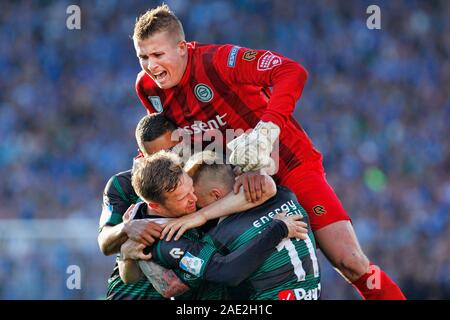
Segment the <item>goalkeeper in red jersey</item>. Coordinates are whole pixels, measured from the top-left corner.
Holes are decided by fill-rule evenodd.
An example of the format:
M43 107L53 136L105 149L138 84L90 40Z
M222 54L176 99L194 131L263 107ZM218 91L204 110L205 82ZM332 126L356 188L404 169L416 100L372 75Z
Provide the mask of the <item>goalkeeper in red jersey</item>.
M300 97L308 76L307 72L300 64L279 54L265 50L255 50L233 45L212 45L186 41L181 23L167 5L162 5L141 15L135 25L133 39L136 51L142 70L137 77L136 86L137 94L149 113L160 112L188 133L201 134L214 130L220 131L224 137L230 129L248 131L232 141L224 139L231 151L230 162L242 168L244 172L236 182L235 191L242 185L251 200L258 200L264 191L261 187L258 170L278 164L274 178L276 182L289 188L295 193L301 206L308 212L318 245L335 268L355 286L364 299L405 299L403 293L388 275L378 268L374 268L361 249L348 215L326 178L322 163L322 156L305 132L292 116L296 102ZM378 273L380 286L373 286L370 281L374 269ZM276 152L278 162L272 159Z

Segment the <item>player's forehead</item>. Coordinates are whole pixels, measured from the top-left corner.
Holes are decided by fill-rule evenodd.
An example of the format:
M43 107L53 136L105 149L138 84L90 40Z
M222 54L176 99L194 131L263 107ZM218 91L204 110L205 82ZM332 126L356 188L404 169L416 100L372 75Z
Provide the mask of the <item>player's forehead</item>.
M144 142L145 151L149 154L152 154L162 150L167 150L179 143L179 140L176 140L172 135L172 131L168 130L160 136L153 140Z
M159 31L144 39L140 40L135 40L134 42L135 48L137 53L142 55L143 54L148 55L156 52L168 50L173 47L173 42L170 35L168 31Z

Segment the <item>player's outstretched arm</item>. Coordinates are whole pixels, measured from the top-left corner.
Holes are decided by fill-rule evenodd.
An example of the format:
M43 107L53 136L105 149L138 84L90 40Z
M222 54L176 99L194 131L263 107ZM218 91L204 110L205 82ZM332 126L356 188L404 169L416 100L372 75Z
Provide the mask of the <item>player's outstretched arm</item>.
M103 254L108 255L118 253L122 244L128 239L136 241L148 246L152 245L157 238L159 238L162 228L159 224L155 223L148 219L138 219L134 220L131 216L135 205L131 205L127 210L123 217L123 222L113 226L104 226L101 230L98 236L98 244Z
M254 202L248 201L244 189L242 186L237 194L231 192L221 199L194 213L174 220L167 223L161 233L160 239L166 238L167 242L171 240L175 233L176 233L174 240L177 240L188 230L202 225L211 220L239 212L245 211L261 205L275 195L277 191L275 182L269 175L263 175L264 192L258 200Z
M123 223L115 226L107 226L103 227L98 236L98 244L101 251L104 255L108 256L119 252L121 244L123 244L127 239L127 235L123 231Z
M308 72L302 65L295 61L277 53L264 50L253 50L246 48L239 48L236 54L233 63L233 67L229 66L232 50L237 50L231 45L222 45L215 54L213 62L217 70L225 80L233 84L249 84L259 86L265 88L272 88L268 106L260 119L265 122L272 122L282 130L293 112L297 101L301 95L308 77Z
M293 215L288 217L284 217L280 220L274 219L266 229L235 251L225 256L218 252L216 248L207 242L196 241L183 237L179 241L159 242L160 246L159 248L152 247L153 256L156 262L163 261L168 268L179 268L191 274L204 280L231 285L237 285L249 276L253 272L269 257L276 245L285 237L302 237L302 234L307 232L305 223L300 221L301 217Z

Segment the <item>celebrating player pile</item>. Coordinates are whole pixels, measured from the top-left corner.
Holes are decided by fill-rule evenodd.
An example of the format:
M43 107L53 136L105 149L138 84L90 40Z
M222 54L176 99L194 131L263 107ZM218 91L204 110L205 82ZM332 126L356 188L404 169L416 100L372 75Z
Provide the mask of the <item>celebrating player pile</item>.
M232 152L230 158L232 164L240 166L245 173L238 179L236 187L243 185L250 198L256 201L262 194L256 170L273 164L270 156L274 142L279 140L279 164L278 171L274 178L276 182L292 190L303 208L308 212L318 245L330 261L357 289L364 299L406 299L401 291L388 275L380 270L381 285L377 287L368 286L367 281L371 274L370 262L360 248L349 217L333 190L327 182L322 164L322 156L314 147L308 136L292 116L295 105L301 94L308 74L300 64L280 55L266 50L253 50L231 45L207 45L194 42L186 42L182 26L179 20L167 6L163 5L145 13L136 22L133 37L135 47L142 69L137 78L136 89L139 97L149 113L161 112L178 126L194 132L217 128L225 135L227 129L254 130L228 143Z

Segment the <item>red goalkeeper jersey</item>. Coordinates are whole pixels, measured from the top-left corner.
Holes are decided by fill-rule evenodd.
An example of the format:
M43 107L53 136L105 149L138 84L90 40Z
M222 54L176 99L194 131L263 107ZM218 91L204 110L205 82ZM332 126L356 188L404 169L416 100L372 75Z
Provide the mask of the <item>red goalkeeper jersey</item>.
M149 113L161 112L177 125L193 133L219 128L225 138L227 129L240 129L247 130L255 127L259 121L271 121L279 126L281 130L279 145L279 169L275 177L277 181L305 161L320 160L322 156L314 147L306 133L292 116L296 101L299 99L308 76L307 72L300 64L281 55L264 50L254 50L232 45L209 45L190 42L188 46L188 62L186 70L179 84L172 88L164 90L158 87L151 77L142 71L137 75L136 88L137 94Z

